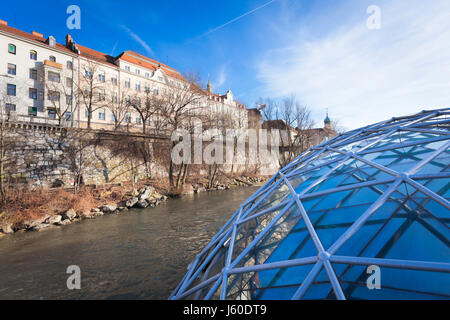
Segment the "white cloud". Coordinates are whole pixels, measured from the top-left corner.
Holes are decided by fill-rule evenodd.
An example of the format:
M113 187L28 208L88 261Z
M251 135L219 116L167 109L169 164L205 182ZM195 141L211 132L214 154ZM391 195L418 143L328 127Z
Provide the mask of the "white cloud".
M127 27L126 26L122 26L122 27L129 35L132 38L137 42L145 49L146 53L152 56L154 55L154 54L150 46L136 34Z
M330 116L340 119L341 123L348 128L355 128L392 117L427 109L450 106L450 0L423 1L414 1L381 2L381 30L369 30L366 26L367 15L365 11L352 14L352 23L342 24L338 30L333 30L321 38L305 41L300 36L293 41L290 37L290 45L268 52L258 64L258 76L264 85L263 91L272 95L282 95L293 93L312 109L318 118L324 115L325 108L329 108ZM304 28L298 24L293 33L304 34ZM286 32L292 35L291 25Z

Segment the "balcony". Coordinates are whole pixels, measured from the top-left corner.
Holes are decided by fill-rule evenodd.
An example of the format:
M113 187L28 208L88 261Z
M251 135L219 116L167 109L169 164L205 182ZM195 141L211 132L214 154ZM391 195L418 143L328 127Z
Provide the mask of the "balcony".
M44 60L44 65L47 66L54 67L52 68L62 69L62 64L57 63L49 60Z

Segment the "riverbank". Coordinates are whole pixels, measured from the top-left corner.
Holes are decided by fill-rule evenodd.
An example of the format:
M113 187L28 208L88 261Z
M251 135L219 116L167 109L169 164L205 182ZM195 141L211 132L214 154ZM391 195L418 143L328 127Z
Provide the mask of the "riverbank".
M174 196L179 197L184 195L217 190L227 190L234 187L260 185L267 181L269 177L253 176L236 176L232 177L223 177L213 186L209 188L207 178L199 177L188 182L174 194L169 188L167 179L159 179L144 181L134 185L126 184L95 186L85 186L76 193L67 189L30 189L26 187L8 192L7 205L5 210L0 213L0 239L3 235L26 231L41 231L63 226L87 219L93 219L108 214L118 214L127 212L131 208L143 209L160 205Z

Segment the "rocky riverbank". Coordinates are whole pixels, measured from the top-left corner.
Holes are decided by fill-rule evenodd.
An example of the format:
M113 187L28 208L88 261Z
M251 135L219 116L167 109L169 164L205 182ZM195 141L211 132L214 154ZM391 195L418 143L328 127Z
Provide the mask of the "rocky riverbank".
M108 214L118 214L126 212L132 208L140 209L157 206L169 199L167 195L170 192L164 192L163 188L159 188L159 192L150 184L146 184L139 188L125 193L118 201L111 201L110 195L116 191L107 191L99 192L99 200L103 200L101 205L88 208L76 209L72 207L57 213L46 213L31 217L15 221L0 221L0 237L20 231L40 231L66 225L88 219L93 219ZM268 177L240 177L223 179L209 188L208 183L200 179L194 182L184 185L180 194L191 194L208 191L225 190L235 187L243 186L260 185L267 181Z

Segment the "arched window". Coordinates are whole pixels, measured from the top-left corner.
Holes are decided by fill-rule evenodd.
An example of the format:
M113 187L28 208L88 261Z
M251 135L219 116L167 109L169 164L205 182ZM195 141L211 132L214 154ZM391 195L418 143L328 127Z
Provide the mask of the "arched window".
M9 45L8 43L8 52L12 54L16 54L16 47L15 45L10 43Z
M34 50L30 50L30 59L33 60L37 60L37 52Z
M49 56L49 60L53 62L56 62L56 58L53 56Z

